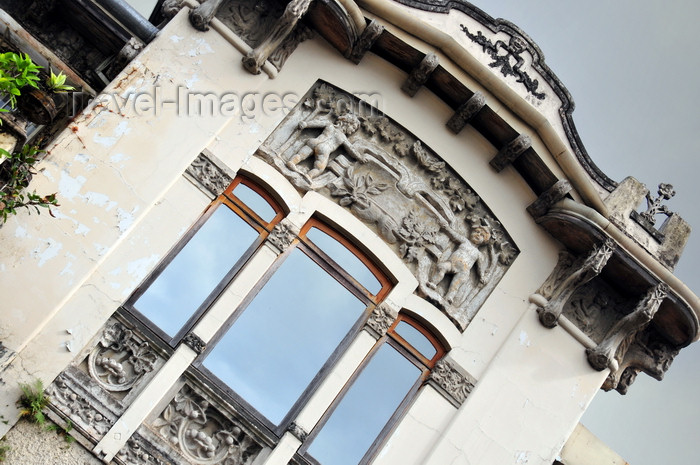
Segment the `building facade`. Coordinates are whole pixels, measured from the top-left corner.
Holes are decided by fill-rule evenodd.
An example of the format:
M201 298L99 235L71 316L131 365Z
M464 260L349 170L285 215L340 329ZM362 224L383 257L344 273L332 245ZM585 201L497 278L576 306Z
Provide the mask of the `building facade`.
M698 338L698 298L672 274L691 228L663 205L673 188L662 184L657 196L631 177L614 183L591 162L574 128L572 97L542 60L539 48L513 24L493 19L467 2L359 1L160 1L148 24L118 1L83 1L63 11L49 1L41 15L10 1L2 20L9 45L67 73L91 100L75 117L56 118L45 130L53 136L30 187L58 194L54 217L18 214L0 227L2 416L0 434L7 434L16 450L32 435L17 419L20 384L45 383L52 421L71 426L80 445L54 459L126 464L519 464L589 464L575 438L590 440L577 422L599 389L626 392L640 371L660 380L678 351ZM603 448L596 451L598 463L624 463ZM18 144L28 137L21 127L10 136ZM44 24L58 24L60 35Z

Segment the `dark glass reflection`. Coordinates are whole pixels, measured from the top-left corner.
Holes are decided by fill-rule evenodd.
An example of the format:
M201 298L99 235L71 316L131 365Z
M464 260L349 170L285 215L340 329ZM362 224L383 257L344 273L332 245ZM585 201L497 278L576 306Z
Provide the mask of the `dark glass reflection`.
M224 277L258 236L257 232L230 209L220 205L211 216L139 299L134 303L134 307L170 336L174 336Z
M259 194L249 187L241 183L240 183L235 187L233 192L236 197L242 201L262 219L269 223L277 214L270 204Z
M429 360L433 358L437 352L434 346L426 336L413 326L404 321L400 321L396 326L394 330L400 336L427 359Z
M296 249L289 256L204 361L204 366L241 396L274 424L278 425L367 307L362 303L300 250Z
M374 274L370 270L359 258L342 244L324 232L316 228L311 228L306 235L309 239L326 253L331 258L342 267L361 284L375 296L381 289L381 284Z
M309 448L307 452L323 465L357 465L389 420L420 375L420 370L388 344L384 344L377 352L353 384Z

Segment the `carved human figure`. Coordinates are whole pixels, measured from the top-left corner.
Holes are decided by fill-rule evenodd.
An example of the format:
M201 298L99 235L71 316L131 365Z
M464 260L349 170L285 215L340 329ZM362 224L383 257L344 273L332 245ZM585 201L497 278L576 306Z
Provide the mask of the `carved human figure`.
M323 173L327 166L332 152L343 146L355 158L361 162L366 162L366 157L356 149L347 137L356 132L360 126L359 120L352 114L346 114L338 117L336 122L332 123L326 119L317 119L299 122L299 129L312 128L324 128L319 136L307 139L301 149L285 163L290 170L298 171L297 164L313 155L315 156L314 166L306 173L306 177L311 179Z
M490 245L491 234L488 226L480 225L473 227L468 238L448 226L444 225L445 232L460 244L447 258L443 258L437 263L436 270L432 278L427 284L429 288L436 289L438 284L442 281L446 274L452 274L452 278L444 298L447 304L459 307L465 302L472 288L471 277L471 271L475 266L480 285L487 283L488 276L489 256L478 248L484 245ZM493 247L489 247L493 256Z

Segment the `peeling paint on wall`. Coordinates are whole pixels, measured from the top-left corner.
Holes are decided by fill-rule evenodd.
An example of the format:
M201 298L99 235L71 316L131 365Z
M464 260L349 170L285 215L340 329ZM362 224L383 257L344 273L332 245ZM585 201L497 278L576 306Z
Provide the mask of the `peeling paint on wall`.
M45 239L46 247L42 250L41 246L38 247L31 252L32 257L39 260L38 265L40 268L48 261L56 257L63 246L61 243L52 238Z

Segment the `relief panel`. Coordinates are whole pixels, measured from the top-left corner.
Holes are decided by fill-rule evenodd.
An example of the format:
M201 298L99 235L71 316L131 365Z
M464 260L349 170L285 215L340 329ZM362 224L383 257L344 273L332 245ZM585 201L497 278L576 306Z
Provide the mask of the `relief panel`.
M505 273L519 252L511 238L483 201L438 155L415 136L376 109L347 93L320 80L265 141L256 154L278 169L301 192L316 191L349 210L385 240L404 261L419 281L418 294L442 309L460 330L464 330Z

